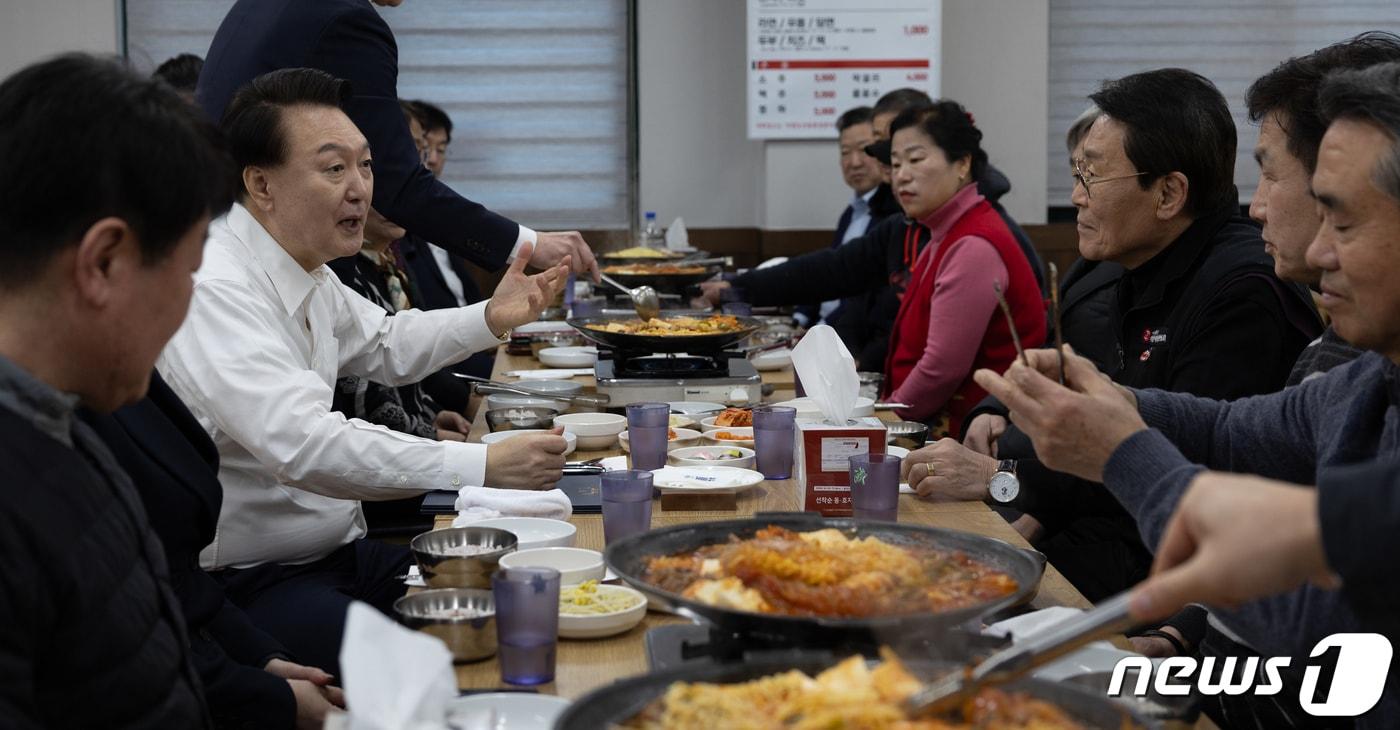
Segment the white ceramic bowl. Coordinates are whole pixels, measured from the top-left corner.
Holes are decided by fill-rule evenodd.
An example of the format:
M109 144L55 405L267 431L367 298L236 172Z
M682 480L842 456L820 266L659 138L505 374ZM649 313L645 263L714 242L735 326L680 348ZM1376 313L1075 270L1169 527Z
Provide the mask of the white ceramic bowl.
M627 418L621 415L598 412L579 413L556 416L554 423L577 437L578 447L585 450L597 450L610 448L617 440L618 434L627 429Z
M524 434L536 434L549 433L542 429L518 429L520 430L500 431L487 434L481 437L481 443L489 445ZM578 436L565 430L564 435L567 445L564 455L570 455L577 447Z
M549 567L559 570L561 574L561 585L574 585L587 580L602 580L606 571L602 554L598 551L572 547L543 547L526 550L518 550L507 555L512 559L507 561L503 558L498 565L502 568L537 567Z
M471 728L490 728L494 730L535 730L552 727L570 705L570 700L552 695L529 692L497 692L470 695L454 698L448 703L448 714L454 727Z
M739 446L752 449L754 447L753 428L720 428L715 430L704 433L703 437L706 442L721 445ZM730 434L745 437L741 439L720 439L719 434Z
M523 550L548 547L570 547L574 545L577 529L573 524L561 520L533 517L497 517L470 523L472 527L491 527L504 530L515 535L518 541L516 550Z
M569 346L567 347L554 347L541 349L536 357L543 364L552 368L583 368L595 366L598 356L597 347L587 346Z
M554 395L575 395L581 393L584 387L582 383L570 380L531 380L531 381L519 383L520 387L534 391Z
M669 417L669 426L672 428L693 428L696 424L696 420L690 416L672 413Z
M628 596L634 599L634 603L627 608L609 613L597 614L572 614L560 613L558 628L560 637L579 639L611 636L625 632L640 623L645 616L647 609L647 597L633 588L619 585L599 584L598 589L599 593L603 593Z
M700 440L701 433L692 429L680 428L674 428L676 437L668 441L668 452L684 447L695 445ZM619 443L624 452L630 453L629 432L625 429L618 434Z
M670 452L669 457L669 463L680 466L723 466L752 469L755 463L755 451L749 448L714 445L681 448ZM731 452L740 454L737 456L722 456ZM723 458L704 458L712 455L719 455Z
M791 349L787 348L778 349L759 353L749 359L756 370L763 371L779 370L791 365Z

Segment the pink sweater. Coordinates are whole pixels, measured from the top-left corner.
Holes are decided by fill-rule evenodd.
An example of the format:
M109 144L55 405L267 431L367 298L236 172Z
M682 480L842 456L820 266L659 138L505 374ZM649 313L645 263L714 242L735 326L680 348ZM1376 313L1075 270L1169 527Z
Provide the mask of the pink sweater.
M892 395L893 401L911 404L910 408L897 411L901 418L918 421L928 420L940 411L958 387L967 379L991 317L997 313L997 302L991 281L999 282L1004 291L1008 285L1008 272L994 246L983 237L969 236L951 242L941 240L958 220L983 198L974 183L963 188L938 209L918 222L931 231L930 243L920 254L911 270L911 284L927 276L936 276L930 307L930 322L925 348L915 368ZM950 246L937 272L928 271L939 246Z

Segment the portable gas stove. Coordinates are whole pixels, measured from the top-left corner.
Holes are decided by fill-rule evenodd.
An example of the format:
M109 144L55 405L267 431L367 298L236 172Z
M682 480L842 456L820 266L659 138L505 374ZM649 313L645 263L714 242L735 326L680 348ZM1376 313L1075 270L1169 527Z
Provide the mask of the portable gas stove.
M597 393L611 396L610 407L622 407L632 403L690 401L714 402L729 405L756 405L762 401L761 379L757 371L743 354L725 350L709 353L669 353L629 352L600 346L595 371Z

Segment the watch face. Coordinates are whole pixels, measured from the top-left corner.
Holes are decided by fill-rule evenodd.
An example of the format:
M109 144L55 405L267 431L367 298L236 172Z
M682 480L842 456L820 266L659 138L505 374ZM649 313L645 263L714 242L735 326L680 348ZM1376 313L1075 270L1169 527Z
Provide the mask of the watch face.
M1008 472L998 472L990 479L989 490L993 499L1000 503L1008 503L1014 500L1019 492L1019 481L1015 475Z

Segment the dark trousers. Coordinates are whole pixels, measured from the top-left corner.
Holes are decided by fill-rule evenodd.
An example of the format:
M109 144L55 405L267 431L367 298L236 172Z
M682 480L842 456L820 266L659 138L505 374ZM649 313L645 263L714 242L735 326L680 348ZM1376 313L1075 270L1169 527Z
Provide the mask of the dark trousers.
M1063 529L1045 536L1034 545L1089 601L1097 603L1129 588L1147 577L1152 563L1152 555L1143 545L1132 520L1126 516L1091 515L1077 519Z
M228 569L212 573L223 585L228 598L245 611L255 624L282 642L300 663L321 668L339 677L338 657L348 608L352 601L363 601L392 617L392 603L405 593L406 587L401 578L413 561L408 547L361 539L338 549L323 559L303 565L267 564L244 569Z

